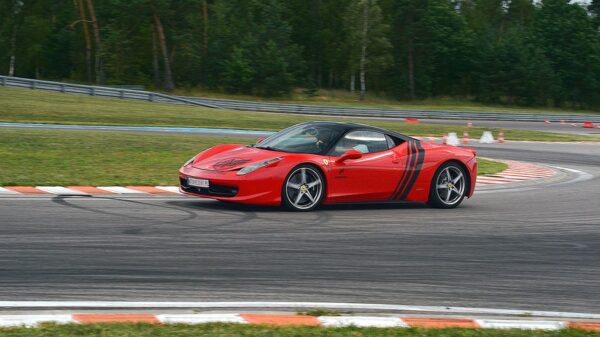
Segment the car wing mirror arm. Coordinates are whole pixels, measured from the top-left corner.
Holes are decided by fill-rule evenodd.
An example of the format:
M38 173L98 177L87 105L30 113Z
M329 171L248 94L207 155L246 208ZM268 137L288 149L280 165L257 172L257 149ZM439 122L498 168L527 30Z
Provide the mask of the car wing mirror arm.
M363 155L361 152L353 149L351 149L340 156L338 160L335 161L340 164L348 160L360 159Z

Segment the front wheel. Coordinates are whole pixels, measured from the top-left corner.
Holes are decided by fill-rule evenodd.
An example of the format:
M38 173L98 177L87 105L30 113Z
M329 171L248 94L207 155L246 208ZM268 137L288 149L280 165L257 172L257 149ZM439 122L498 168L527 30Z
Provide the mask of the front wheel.
M320 171L311 165L300 165L292 170L285 180L282 193L282 202L284 206L291 210L298 211L310 211L318 207L324 198L325 194L324 178Z
M461 204L466 194L467 188L467 178L465 170L457 163L453 162L449 162L441 166L436 172L431 183L429 198L428 204L432 207L439 208L454 208Z

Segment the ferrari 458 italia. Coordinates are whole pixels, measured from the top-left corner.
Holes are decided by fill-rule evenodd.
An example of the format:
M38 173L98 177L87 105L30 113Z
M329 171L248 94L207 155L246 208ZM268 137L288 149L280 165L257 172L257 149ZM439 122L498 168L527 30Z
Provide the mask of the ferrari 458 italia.
M199 153L182 166L179 172L181 193L226 201L262 205L281 205L295 211L310 211L324 204L395 201L422 202L437 208L453 208L459 205L465 197L471 197L475 188L477 167L476 156L474 150L421 141L401 134L365 125L333 122L309 122L292 126L274 134L254 145L226 144L213 147Z

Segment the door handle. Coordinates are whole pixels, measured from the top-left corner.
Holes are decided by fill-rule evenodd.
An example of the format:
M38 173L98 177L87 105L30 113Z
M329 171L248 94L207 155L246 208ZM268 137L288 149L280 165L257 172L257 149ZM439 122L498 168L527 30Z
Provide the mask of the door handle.
M393 154L392 157L392 163L399 163L400 161L399 157L395 154Z

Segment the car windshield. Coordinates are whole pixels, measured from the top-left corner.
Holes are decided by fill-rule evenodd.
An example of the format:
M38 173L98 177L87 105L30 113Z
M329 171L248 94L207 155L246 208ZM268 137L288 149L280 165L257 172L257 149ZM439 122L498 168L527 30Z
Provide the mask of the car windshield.
M300 124L281 131L267 138L254 147L258 148L286 152L299 153L320 154L324 154L332 145L343 134L346 129L343 125L329 124Z

